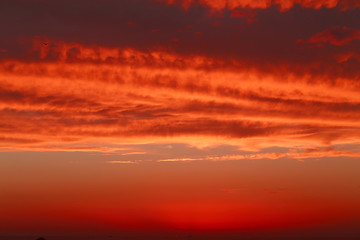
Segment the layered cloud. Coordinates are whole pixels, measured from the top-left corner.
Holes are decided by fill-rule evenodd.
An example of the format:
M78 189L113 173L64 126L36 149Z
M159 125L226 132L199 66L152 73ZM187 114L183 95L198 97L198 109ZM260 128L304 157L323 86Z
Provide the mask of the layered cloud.
M359 20L358 2L352 1L117 1L109 0L99 9L96 1L90 1L84 6L73 1L17 1L1 1L1 14L4 37L0 41L0 100L1 122L0 139L2 150L54 150L116 152L122 144L137 143L164 143L173 142L188 143L200 147L217 144L230 144L253 150L270 146L293 147L308 145L312 147L342 143L359 143L360 96ZM187 5L187 10L176 6ZM97 21L92 20L95 13Z
M122 144L156 142L189 142L196 145L199 140L204 145L212 145L222 139L223 143L232 142L244 147L267 147L273 145L292 147L299 145L314 144L353 143L359 141L360 124L358 124L360 105L358 81L344 77L335 82L324 78L310 81L313 76L301 78L284 69L282 79L275 73L265 74L256 70L247 70L235 69L240 63L233 61L230 65L219 59L196 55L187 56L163 51L151 51L143 52L133 49L110 48L44 40L33 41L33 47L28 51L39 59L34 62L25 62L17 60L2 61L1 72L1 145L4 150L13 149L53 149L65 144L95 142Z

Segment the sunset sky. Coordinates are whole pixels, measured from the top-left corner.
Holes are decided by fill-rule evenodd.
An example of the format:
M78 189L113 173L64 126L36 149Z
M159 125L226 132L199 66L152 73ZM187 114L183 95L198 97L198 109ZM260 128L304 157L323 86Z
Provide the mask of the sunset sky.
M11 237L54 236L114 236L136 235L138 239L231 239L251 236L255 239L360 239L360 0L0 0L0 239Z

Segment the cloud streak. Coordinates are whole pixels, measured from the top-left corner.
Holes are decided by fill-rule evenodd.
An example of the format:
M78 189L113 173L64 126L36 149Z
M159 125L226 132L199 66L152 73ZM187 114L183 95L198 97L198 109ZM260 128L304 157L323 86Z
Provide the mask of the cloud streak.
M203 5L214 10L218 10L228 9L232 10L238 8L248 8L263 9L268 8L272 6L276 6L283 11L289 10L297 4L305 8L310 8L319 9L323 7L326 8L331 8L338 7L344 10L355 8L360 6L356 0L343 1L339 0L272 0L274 1L268 0L216 0L212 1L200 0L158 0L163 1L169 4L178 4L184 7L184 8L188 8L192 5Z
M249 160L254 160L267 159L274 160L286 158L289 159L294 159L301 162L307 159L316 159L338 157L343 157L360 158L360 152L346 151L342 151L331 148L327 148L325 149L307 149L299 151L299 150L292 151L285 153L277 153L275 152L271 153L237 154L233 155L215 156L211 156L195 158L182 158L166 159L158 160L158 162L181 162L204 161L215 161L213 162L222 161L226 161ZM231 189L227 192L235 192L239 189Z

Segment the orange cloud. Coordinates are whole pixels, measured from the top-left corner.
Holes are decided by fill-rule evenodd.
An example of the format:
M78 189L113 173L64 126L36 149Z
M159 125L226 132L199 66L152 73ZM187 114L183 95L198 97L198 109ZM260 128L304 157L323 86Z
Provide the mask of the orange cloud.
M11 149L56 149L109 152L118 150L98 147L87 147L86 142L122 143L158 141L163 142L189 142L196 145L216 143L218 138L244 146L261 146L275 144L273 138L277 139L277 145L289 147L302 143L324 144L357 142L359 138L360 99L356 80L343 78L335 82L322 79L321 84L314 84L306 78L293 75L291 71L284 71L281 78L275 73L264 74L256 70L235 69L240 64L233 61L233 67L223 68L225 61L198 55L182 55L158 50L145 52L129 48L109 48L98 46L87 46L47 40L48 44L41 44L45 41L36 40L30 53L40 56L38 60L31 62L8 60L2 61L0 72L1 147L5 150ZM83 144L75 148L64 146L69 143Z

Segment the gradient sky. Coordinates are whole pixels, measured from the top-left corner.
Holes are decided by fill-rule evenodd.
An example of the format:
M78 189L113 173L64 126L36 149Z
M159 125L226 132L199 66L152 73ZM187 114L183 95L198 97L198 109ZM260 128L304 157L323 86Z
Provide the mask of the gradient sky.
M313 239L359 239L360 233L360 1L355 0L84 0L1 0L0 8L0 236L48 236L97 234L103 236L130 233L149 233L173 239L191 238L188 234L203 234L214 237L236 239L247 234L260 234L256 239Z

